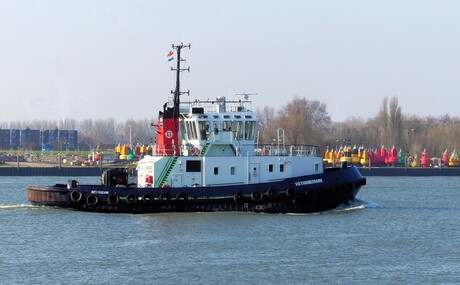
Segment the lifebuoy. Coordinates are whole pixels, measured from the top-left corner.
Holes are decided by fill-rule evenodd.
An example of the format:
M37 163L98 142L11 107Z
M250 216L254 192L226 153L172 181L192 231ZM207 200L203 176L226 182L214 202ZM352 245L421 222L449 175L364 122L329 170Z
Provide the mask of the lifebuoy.
M81 201L82 197L83 196L81 192L75 190L70 193L70 197L71 201L76 203Z
M126 202L129 204L135 204L137 201L137 196L135 196L135 195L131 193L127 195L126 198Z
M243 202L244 198L244 194L242 192L238 192L234 194L233 197L234 202L238 204Z
M108 196L107 200L108 204L113 205L114 205L118 204L119 200L119 198L116 194L112 194Z
M176 201L180 202L184 202L188 200L188 195L186 193L182 192L181 192L177 194L176 197Z
M99 200L99 198L94 194L90 194L88 197L87 195L86 202L88 206L93 206L97 204Z
M286 190L286 195L289 197L294 198L296 196L296 192L294 187L290 186L292 187L288 187Z
M277 196L277 191L275 189L271 188L269 189L264 193L271 199L275 199Z
M151 194L147 193L142 196L142 201L145 203L149 203L153 202L153 196Z
M162 188L170 188L170 186L169 185L165 183L165 184L162 185Z
M263 194L261 192L257 191L253 191L250 195L251 199L256 202L262 200L263 198Z
M200 152L199 148L195 147L192 147L190 150L192 156L197 156L201 153Z
M171 196L167 193L161 193L159 196L160 203L161 202L168 202L171 198Z

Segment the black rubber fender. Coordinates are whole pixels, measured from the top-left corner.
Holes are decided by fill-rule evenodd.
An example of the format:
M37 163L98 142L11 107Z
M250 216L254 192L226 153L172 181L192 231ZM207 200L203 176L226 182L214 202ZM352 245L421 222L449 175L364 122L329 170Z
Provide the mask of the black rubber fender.
M292 187L288 187L286 190L286 195L289 197L294 198L296 196L296 192L294 187L290 186Z
M261 201L263 198L263 194L261 192L257 191L253 191L250 195L251 199L256 202Z
M312 189L308 189L305 191L305 195L307 199L307 200L314 201L318 198L318 190Z
M269 197L271 199L276 199L278 193L277 192L274 188L272 188L268 189L265 193L265 195Z
M171 199L171 197L169 193L161 193L159 196L159 201L162 202L169 202Z
M341 186L339 185L334 185L332 188L332 190L334 193L335 194L338 196L342 196L343 195L343 191Z
M142 197L142 201L145 203L149 203L153 202L154 199L152 195L148 193L144 194Z
M238 192L234 194L233 197L234 202L238 204L243 202L244 200L244 194L242 192Z
M182 192L181 192L177 194L176 197L176 201L181 202L186 202L188 199L188 195L186 193Z
M99 200L98 196L94 194L91 194L87 196L86 201L87 205L90 206L95 206L99 201Z
M134 204L136 203L138 199L136 195L135 197L135 195L131 193L127 195L126 198L126 202L129 204Z
M108 204L112 205L116 205L118 204L120 199L119 198L116 194L110 194L107 199Z
M75 190L70 193L70 198L72 202L76 203L80 202L83 196L83 194L79 191Z

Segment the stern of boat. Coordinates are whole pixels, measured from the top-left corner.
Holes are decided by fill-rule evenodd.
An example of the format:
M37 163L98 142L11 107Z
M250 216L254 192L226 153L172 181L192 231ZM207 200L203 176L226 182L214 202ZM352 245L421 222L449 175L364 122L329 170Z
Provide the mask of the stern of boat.
M34 205L47 206L65 206L68 204L69 198L68 192L67 185L60 185L56 184L58 185L44 187L31 185L27 187L27 197L30 202Z

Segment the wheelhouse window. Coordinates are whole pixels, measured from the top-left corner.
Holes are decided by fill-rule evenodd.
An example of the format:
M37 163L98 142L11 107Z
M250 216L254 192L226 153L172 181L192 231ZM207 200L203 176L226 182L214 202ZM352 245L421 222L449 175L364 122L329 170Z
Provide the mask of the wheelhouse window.
M280 172L284 172L284 164L280 164L280 168L279 166Z
M269 164L269 168L268 166L269 172L273 172L273 164Z
M200 139L203 140L207 140L209 137L210 124L209 121L199 121L199 127Z
M218 167L214 167L214 175L218 175L219 169Z
M232 122L230 121L223 121L222 126L222 130L225 131L231 131L232 129Z
M236 167L232 166L230 168L230 173L231 175L235 175L235 168Z
M185 127L187 135L190 140L196 140L198 139L196 127L196 123L193 121L186 121L185 123Z
M246 121L245 124L245 139L248 140L254 140L255 135L256 123L255 121Z
M243 122L241 121L234 121L232 125L232 129L235 135L235 138L238 139L242 139L243 137L243 129L242 131Z
M189 140L188 133L186 129L186 122L183 120L181 120L180 123L180 132L181 138L185 140Z

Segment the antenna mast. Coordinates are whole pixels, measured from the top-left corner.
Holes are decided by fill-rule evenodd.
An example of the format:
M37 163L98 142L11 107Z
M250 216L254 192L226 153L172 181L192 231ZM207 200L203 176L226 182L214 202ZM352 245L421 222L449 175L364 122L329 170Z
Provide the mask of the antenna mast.
M171 91L172 94L174 94L173 105L174 103L173 110L174 108L173 114L174 112L173 117L175 118L179 118L180 95L184 94L188 94L189 96L190 91L182 92L180 90L180 73L184 71L186 71L190 72L190 67L185 68L181 68L181 62L186 60L181 58L181 49L184 48L191 48L191 44L185 45L182 43L179 45L172 45L172 48L176 50L177 52L177 63L176 68L171 67L171 70L176 71L176 86L174 91Z

